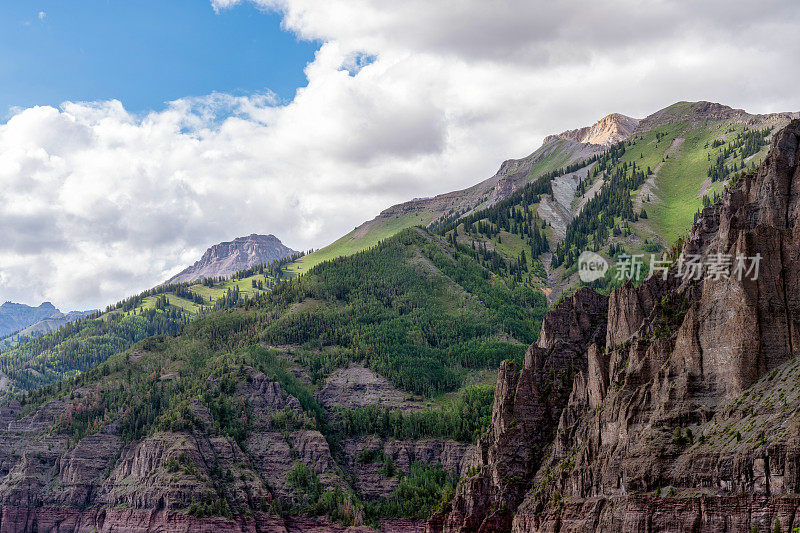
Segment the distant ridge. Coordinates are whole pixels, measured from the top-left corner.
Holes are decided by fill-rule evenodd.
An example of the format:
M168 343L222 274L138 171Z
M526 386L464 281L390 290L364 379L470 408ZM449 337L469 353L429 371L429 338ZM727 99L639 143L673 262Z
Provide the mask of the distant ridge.
M6 302L0 306L0 349L4 349L14 345L23 339L49 332L65 324L82 318L95 311L72 311L68 313L63 313L50 302L44 302L38 306L34 307L23 304L11 302Z
M41 320L51 316L59 311L51 302L44 302L37 307L34 307L23 304L8 301L0 305L0 337L5 336L9 334L25 328Z
M293 249L287 247L274 235L264 235L252 234L248 236L236 238L232 241L224 242L214 245L207 249L200 260L171 278L166 283L194 282L204 278L213 277L228 277L239 271L260 264L268 264L296 253Z
M610 114L591 125L547 136L540 147L525 157L503 161L493 176L465 189L444 193L428 198L416 198L387 208L373 219L367 221L329 245L302 258L289 267L291 272L302 273L322 261L349 254L369 247L405 228L419 225L434 229L504 200L540 176L551 174L607 150L610 146L622 141L632 141L659 127L676 124L682 132L728 121L755 129L783 127L792 119L800 117L798 112L782 112L759 115L721 104L707 101L690 102L680 101L640 119L617 113ZM547 210L540 215L549 223L564 226L576 213L572 213L572 202L575 198L575 183L566 188L557 183L561 200L558 207L549 199L545 200ZM570 180L575 181L575 176L565 176ZM654 202L658 197L651 193ZM557 216L551 215L564 211Z

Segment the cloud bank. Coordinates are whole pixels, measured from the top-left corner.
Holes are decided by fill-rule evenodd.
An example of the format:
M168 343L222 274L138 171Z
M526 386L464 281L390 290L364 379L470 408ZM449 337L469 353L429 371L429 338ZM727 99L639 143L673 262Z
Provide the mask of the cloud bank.
M755 112L800 110L799 12L790 3L674 2L556 2L443 0L388 3L380 0L256 0L258 7L282 13L284 29L322 44L305 71L308 82L289 102L280 101L268 91L243 97L220 94L171 101L165 109L142 116L129 113L122 102L65 103L59 107L17 108L0 128L0 298L35 303L47 298L63 308L99 307L159 283L197 258L209 244L251 233L273 233L294 249L323 246L395 202L469 186L491 175L503 159L528 155L547 134L588 124L613 111L640 117L679 100L710 99ZM209 9L236 9L237 0L212 0Z

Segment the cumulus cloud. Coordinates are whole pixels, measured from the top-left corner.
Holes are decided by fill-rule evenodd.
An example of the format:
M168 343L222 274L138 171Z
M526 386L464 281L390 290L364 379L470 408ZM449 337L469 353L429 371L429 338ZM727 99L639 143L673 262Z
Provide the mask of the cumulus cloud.
M550 2L461 0L388 2L378 0L252 0L259 8L281 13L285 30L322 43L305 71L308 82L286 103L268 91L246 96L219 94L176 100L161 111L135 116L118 101L79 103L15 110L0 132L0 297L34 303L46 298L65 308L100 306L154 285L196 259L209 244L253 232L277 234L287 245L300 249L323 246L393 203L465 187L491 175L503 159L523 156L537 148L544 135L591 123L611 111L640 117L679 100L711 99L756 112L800 109L798 91L798 12L786 3L674 2ZM211 0L213 10L234 9L242 0Z

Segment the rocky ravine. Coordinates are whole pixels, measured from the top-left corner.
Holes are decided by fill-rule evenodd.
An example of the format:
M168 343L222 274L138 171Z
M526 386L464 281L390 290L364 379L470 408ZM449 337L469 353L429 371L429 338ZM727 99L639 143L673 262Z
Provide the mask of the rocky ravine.
M739 180L718 204L705 209L682 248L685 254L763 256L758 279L686 280L670 275L665 281L656 276L636 287L629 284L613 291L608 299L584 288L547 314L539 341L528 352L521 372L506 362L498 378L491 433L479 443L478 470L461 482L449 512L432 518L428 531L716 531L772 531L778 521L784 532L800 525L800 362L796 357L800 339L800 121L795 120L775 136L768 158L756 173Z

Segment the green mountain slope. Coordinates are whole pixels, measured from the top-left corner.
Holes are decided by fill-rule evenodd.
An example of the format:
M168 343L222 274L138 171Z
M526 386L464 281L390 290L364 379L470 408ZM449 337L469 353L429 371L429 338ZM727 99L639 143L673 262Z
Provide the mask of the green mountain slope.
M547 176L552 182L552 188L528 208L546 223L543 232L549 245L538 262L530 255L531 237L501 228L497 238L471 236L458 240L463 244L485 246L500 253L506 261L519 261L522 250L526 251L529 272L547 270L538 284L553 299L564 290L577 284L572 259L565 261L560 257L551 268L551 254L571 232L570 248L576 258L582 248L603 249L610 258L609 245L615 245L611 252L651 253L670 245L688 230L705 196L712 198L724 188L728 179L741 169L742 164L749 168L763 160L770 136L789 121L793 114L754 115L722 105L708 102L678 102L639 121L612 114L593 126L548 137L542 147L526 158L506 161L495 176L468 189L396 205L328 246L293 263L287 270L300 274L322 261L363 250L407 227L425 226L437 231L452 226L455 221L493 207L536 180ZM578 220L584 208L623 167L629 178L636 172L646 172L645 176L625 184L636 216L618 217L609 227L611 238L592 239L595 223ZM590 161L610 147L576 141L596 138L624 140L624 152L599 176ZM584 215L584 219L600 216L601 206L595 205L592 213ZM710 168L724 169L715 174L719 179L711 179ZM620 118L625 121L624 128L619 128ZM647 218L639 218L643 208Z
M327 260L350 255L369 248L407 228L422 225L440 233L507 278L541 289L553 301L564 291L578 285L575 260L583 249L592 249L612 260L620 253L639 254L656 253L670 245L686 231L705 198L718 193L743 166L751 167L763 159L770 134L789 119L789 114L754 115L709 102L680 102L639 121L627 119L622 123L612 115L592 127L548 137L542 147L524 159L505 161L495 176L468 189L394 206L316 253L279 264L276 270L243 272L229 280L161 287L117 304L98 317L103 324L84 322L67 330L50 334L0 355L0 370L7 378L0 381L6 392L39 386L90 368L113 353L147 336L178 331L181 326L214 309L228 307L266 292L284 275L298 275ZM610 147L579 142L596 138L625 140ZM534 183L541 190L532 195L523 192Z
M228 279L207 279L191 284L185 283L159 286L124 300L86 318L65 325L56 330L20 343L9 342L0 354L0 398L58 381L91 368L114 354L124 350L134 343L153 335L178 333L182 326L215 310L228 308L264 293L274 287L285 274L285 266L297 256L265 265L261 265L240 272Z
M395 464L390 444L362 438L405 439L407 446L430 447L438 463L453 453L466 454L466 446L487 428L493 395L491 386L478 384L506 358L521 360L528 345L536 338L547 306L543 293L507 277L504 272L423 229L407 229L365 251L317 265L307 273L230 309L212 312L184 326L180 335L147 338L77 377L31 391L9 407L19 424L37 421L25 439L48 433L56 444L42 464L101 438L114 445L93 454L108 453L108 483L115 483L115 472L133 458L159 452L146 479L125 478L125 493L138 503L147 499L136 494L164 494L166 509L192 516L240 517L283 509L315 515L328 515L344 523L371 522L387 517L425 518L436 508L444 490L453 490L460 465ZM332 388L348 385L333 378L345 369L387 377L389 382L364 397L330 393ZM388 489L370 492L348 478L365 470ZM31 469L13 483L30 484L38 474ZM240 491L258 488L264 498L243 498ZM197 445L204 441L215 450L213 460ZM219 449L222 444L239 459L232 463ZM288 450L309 450L317 434L313 456ZM49 501L45 487L40 501Z
M573 163L560 175L553 177L540 195L516 194L490 208L480 210L443 229L450 239L455 238L462 245L495 251L508 261L522 265L521 274L544 290L553 301L562 291L578 286L575 261L583 250L599 252L613 263L620 253L649 255L664 250L687 232L700 208L722 190L736 175L759 164L765 156L770 137L791 118L790 114L752 115L717 104L684 102L673 105L643 120L628 138L593 156ZM539 243L539 234L548 240L546 244Z
M599 151L602 147L595 145L589 145L564 138L554 137L546 140L544 145L525 158L505 161L494 176L469 188L440 195L430 198L414 200L394 206L382 212L378 217L363 224L333 243L302 258L290 265L289 271L298 274L302 273L323 261L357 252L368 248L406 228L417 226L442 226L475 210L493 205L542 175L553 173L565 166Z

